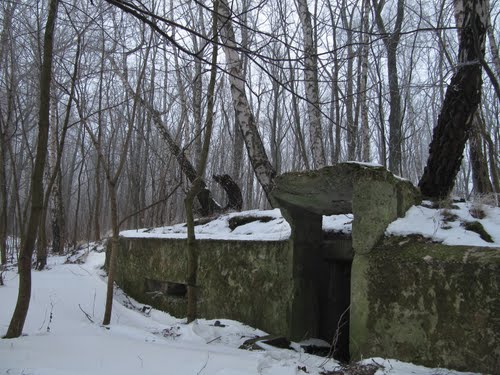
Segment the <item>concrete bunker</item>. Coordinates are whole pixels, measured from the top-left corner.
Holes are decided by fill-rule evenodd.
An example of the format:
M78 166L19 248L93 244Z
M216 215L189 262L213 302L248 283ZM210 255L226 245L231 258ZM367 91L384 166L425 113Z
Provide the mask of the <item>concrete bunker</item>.
M335 357L342 360L349 360L349 337L351 293L351 269L354 255L369 253L383 236L387 225L399 216L403 216L409 207L419 202L419 195L417 190L410 182L397 178L384 168L356 163L343 163L313 171L286 173L276 178L272 198L291 226L290 244L292 257L292 297L289 310L289 332L292 338L299 339L308 336L320 337L330 342L335 336L336 344ZM352 236L322 234L322 215L348 214L353 213Z
M290 173L277 177L272 197L292 226L291 236L277 240L204 240L199 252L198 309L200 317L208 319L234 319L261 329L269 333L299 340L307 336L322 337L331 342L340 321L341 333L337 341L337 358L355 360L372 357L395 358L432 367L446 367L460 370L496 373L500 362L500 248L443 245L421 237L384 237L386 226L419 200L418 192L410 183L397 178L381 167L347 163L308 172ZM116 281L131 297L182 318L186 313L186 299L183 286L186 275L186 243L185 239L121 237L117 260ZM322 233L322 214L340 213L354 213L351 238L335 233ZM234 225L246 221L237 219Z

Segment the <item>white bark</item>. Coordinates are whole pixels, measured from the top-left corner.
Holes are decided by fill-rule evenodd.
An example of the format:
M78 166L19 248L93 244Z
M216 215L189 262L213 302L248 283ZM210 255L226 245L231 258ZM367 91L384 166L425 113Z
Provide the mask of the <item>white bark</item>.
M362 156L362 161L366 162L370 161L370 133L368 115L367 90L368 71L369 35L369 17L370 13L369 4L369 0L363 0L363 32L364 32L362 41L361 72L360 91L361 113Z
M222 24L221 35L224 51L227 63L228 77L230 84L232 98L235 115L245 142L249 158L256 176L264 191L269 201L269 194L273 187L273 180L276 173L269 160L259 133L256 122L246 95L246 81L245 79L242 60L237 50L238 46L236 42L231 17L231 10L226 0L222 0L219 14L221 26Z
M318 79L317 53L316 46L313 36L314 34L311 19L311 15L308 9L307 0L296 0L296 4L299 17L302 26L304 49L304 70L305 94L307 101L308 114L310 130L310 136L314 168L320 168L326 165L326 161L322 137L321 113L320 109Z

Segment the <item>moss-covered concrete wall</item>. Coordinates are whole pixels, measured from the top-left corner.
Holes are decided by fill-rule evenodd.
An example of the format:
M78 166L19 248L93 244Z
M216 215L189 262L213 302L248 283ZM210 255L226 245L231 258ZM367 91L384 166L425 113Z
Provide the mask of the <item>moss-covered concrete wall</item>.
M415 238L396 238L386 238L369 254L356 254L352 265L350 348L353 359L375 356L400 359L434 367L439 366L464 370L497 373L500 366L500 249L442 245Z
M288 241L261 242L257 241L231 241L203 240L199 249L198 292L198 308L199 316L207 319L218 318L225 318L238 320L272 333L289 334L289 304L291 300L292 286L291 253ZM162 284L184 284L186 275L186 241L173 239L122 238L117 259L116 281L129 295L138 300L164 310L178 317L186 317L186 297L172 293L154 293L150 288Z

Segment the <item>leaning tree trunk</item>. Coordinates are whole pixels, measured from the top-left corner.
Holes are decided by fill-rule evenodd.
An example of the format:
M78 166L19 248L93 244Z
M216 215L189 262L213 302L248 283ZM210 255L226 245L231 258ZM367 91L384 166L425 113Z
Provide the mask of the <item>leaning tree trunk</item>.
M49 122L49 105L52 68L53 38L59 0L50 0L44 37L43 58L40 75L40 96L38 122L38 132L37 147L34 168L31 180L31 207L26 234L20 251L18 264L19 272L19 287L17 303L5 338L12 338L19 337L22 333L29 306L31 294L31 263L43 208L44 199L43 178L47 153Z
M268 201L272 204L270 198L270 193L273 187L273 181L276 173L268 158L261 138L258 131L256 121L247 98L245 88L246 82L243 69L243 64L240 56L238 52L239 46L236 42L231 16L231 9L226 0L221 0L219 14L221 27L221 39L228 66L229 75L228 76L230 84L234 110L247 150L249 158L256 176L266 195Z
M228 202L224 208L224 211L233 210L237 211L241 211L243 206L243 199L240 187L236 183L227 173L222 175L213 175L213 180L219 184L223 188L226 193L228 198Z
M425 197L438 199L445 198L451 191L463 157L463 151L471 129L475 113L480 102L482 81L480 60L484 57L484 44L487 27L488 1L484 0L456 0L455 5L456 12L463 12L463 17L457 17L457 27L461 30L459 45L458 67L452 78L447 90L437 125L434 129L433 136L429 151L429 158L422 177L419 183L420 190Z
M115 62L110 58L111 63L130 96L136 98L138 101L152 117L154 125L162 137L166 142L170 152L174 155L182 171L191 183L200 178L200 190L197 194L197 199L200 205L200 212L202 216L209 216L221 209L217 202L213 199L210 191L207 187L203 178L198 176L198 173L183 149L177 143L162 120L161 113L157 110L133 89L124 75L120 73L119 69Z

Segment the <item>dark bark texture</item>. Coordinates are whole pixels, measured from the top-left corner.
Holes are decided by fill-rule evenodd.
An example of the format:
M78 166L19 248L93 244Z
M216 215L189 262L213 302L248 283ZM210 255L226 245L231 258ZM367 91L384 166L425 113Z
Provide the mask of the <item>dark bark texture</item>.
M447 197L453 188L455 179L462 161L464 148L470 133L475 113L481 100L481 88L482 84L480 59L484 57L484 42L487 26L487 3L483 0L463 0L464 13L463 24L461 29L459 51L459 64L447 89L444 102L439 116L437 125L434 129L433 136L429 151L429 158L422 177L419 183L420 190L425 197L436 199L441 199Z
M232 210L241 211L243 204L243 199L241 191L239 187L231 177L227 173L222 175L213 175L214 181L218 183L225 191L227 195L228 199L228 203L224 208L225 211Z
M47 152L49 124L49 105L52 64L53 38L59 0L50 0L44 38L43 59L40 76L40 95L37 148L33 173L31 180L31 209L25 238L20 251L18 264L19 272L19 286L17 303L5 338L12 338L19 337L22 333L29 306L31 293L31 263L43 208L44 197L43 178L45 167Z

